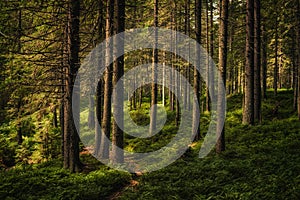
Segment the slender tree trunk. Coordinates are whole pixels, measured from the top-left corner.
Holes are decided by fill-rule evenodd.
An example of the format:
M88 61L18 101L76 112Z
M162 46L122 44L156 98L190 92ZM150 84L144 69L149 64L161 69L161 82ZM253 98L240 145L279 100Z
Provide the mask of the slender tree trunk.
M103 78L101 77L97 84L96 89L96 101L95 116L96 114L95 121L95 145L94 154L98 159L100 156L100 148L102 136L101 128L100 128L102 120L102 111L103 105L102 107L103 101L102 95L103 91ZM106 27L104 26L105 22L104 15L104 11L105 9L102 0L99 0L98 5L98 15L99 19L98 24L98 33L99 41L103 41L104 38L105 40L106 34L105 36ZM102 63L99 60L98 62L99 70Z
M133 102L132 101L133 104L133 109L136 110L137 94L136 96L137 91L135 90L133 94L133 98L132 96ZM136 73L134 73L134 81L133 79L134 83L134 88L136 87L136 83L137 81L136 80L137 76L136 78ZM136 66L135 64L134 66Z
M209 19L209 0L206 0L206 41L207 51L209 55L210 53L210 38L209 29L210 31L209 22L210 24ZM207 83L206 84L206 100L205 104L206 108L205 109L206 111L210 111L210 105L209 88ZM208 69L206 70L209 70L209 60L207 58L207 62L206 64L208 67ZM207 82L209 82L209 71L208 71L207 72L207 80L208 80Z
M254 30L255 28L254 35L255 35L254 40L254 120L259 123L261 122L261 33L260 4L260 0L255 0L254 3L254 19L255 17L254 24Z
M179 101L178 99L180 94L180 86L181 86L180 82L180 78L179 76L180 72L180 68L177 64L176 69L177 73L174 76L174 89L176 94L174 97L175 103L175 123L177 128L179 126L180 118L180 108ZM178 50L177 47L177 43L178 39L176 33L174 38L175 42L175 47L174 63L178 62L177 61L177 54ZM177 31L179 30L179 26L177 23L176 13L177 9L176 5L175 4L174 19L174 23L175 31ZM175 97L175 96L178 97L178 98L176 98Z
M200 79L197 67L200 67L201 62L200 59L200 51L199 46L196 46L196 65L194 68L194 81L193 79L194 84L193 88L195 96L193 102L193 120L192 127L193 133L195 133L196 134L195 139L196 141L200 139L200 128L198 127L200 120L200 112L199 107L200 97L199 92L200 88L199 79ZM202 8L202 4L201 0L195 0L195 16L196 38L197 44L198 42L201 46L201 33L202 29L201 18Z
M214 57L214 11L213 0L211 0L210 3L210 56L212 60ZM208 66L209 68L209 72L211 75L211 79L213 80L214 78L214 68L210 66ZM214 92L216 91L212 90L210 92L209 90L210 96L214 97L215 93ZM212 88L214 88L214 82L215 81L210 81L211 87ZM209 103L210 105L210 101L209 99Z
M279 40L278 31L278 22L277 15L276 13L275 26L275 56L274 73L274 81L273 83L274 95L277 96L278 84L278 75L279 71L278 60L278 38Z
M69 62L68 67L66 73L66 78L65 111L65 121L64 119L65 127L64 135L65 141L65 146L64 150L66 151L64 155L64 167L72 172L76 172L80 171L81 167L79 156L79 134L76 129L75 124L79 127L79 115L80 89L80 85L75 83L76 75L78 71L80 65L79 60L79 47L80 43L79 36L79 27L80 5L80 0L70 0L69 9L69 32L68 30L69 48L68 50L69 54ZM72 102L72 95L78 101ZM79 105L75 105L76 102ZM75 108L72 110L72 106Z
M220 133L220 136L217 141L216 148L216 153L220 153L225 150L225 130L223 124L219 122L222 118L222 114L225 114L225 103L223 98L222 97L226 96L226 91L222 91L222 87L226 87L226 79L227 57L227 51L228 29L228 12L229 0L220 0L220 7L221 13L220 17L219 44L219 69L221 73L222 81L220 79L218 82L218 99L217 112L219 116L218 118L217 125L217 133ZM225 94L222 93L225 92Z
M169 94L170 110L173 111L174 111L174 103L175 101L174 96L174 92L173 93L172 90L174 91L175 88L175 75L173 71L171 69L170 74L170 87L173 89L171 90L169 90ZM174 10L172 10L171 13L171 28L172 30L176 29L174 25L175 21L175 15ZM175 35L172 34L171 37L172 44L172 48L173 52L175 47L176 48L173 44L174 43ZM174 54L171 54L171 64L173 70L174 68Z
M166 61L166 52L163 52L163 72L162 77L163 81L162 90L162 105L165 106L165 97L166 99L165 94L165 84L166 68L165 69Z
M150 124L150 128L149 132L150 136L155 132L156 128L156 119L157 111L156 107L153 106L157 104L157 83L156 85L157 79L157 66L156 66L158 62L158 48L157 50L158 44L158 33L156 29L155 31L155 40L153 48L152 76L151 103L151 111ZM154 0L154 27L158 27L158 0Z
M65 140L65 136L66 134L64 133L65 129L65 122L64 124L65 117L64 112L65 114L65 90L66 86L65 85L66 81L66 77L67 55L67 50L66 46L67 42L67 33L68 29L67 26L63 28L64 38L62 44L63 49L62 47L61 57L62 55L61 66L62 69L61 74L61 93L63 94L63 98L61 99L60 114L60 118L61 136L61 154L63 159L64 159L66 155L65 155L67 151L65 151L65 145L66 141Z
M96 158L100 157L100 147L102 138L101 137L102 135L100 125L101 125L102 113L102 97L101 95L102 91L102 87L103 83L102 79L98 82L96 90L96 110L95 127L95 144L94 155L98 157Z
M293 105L293 109L296 113L298 106L298 94L299 96L298 91L298 67L297 62L298 64L298 59L295 53L294 57L293 72L293 84L294 98ZM295 51L297 51L296 48Z
M124 118L123 109L124 105L123 98L123 83L121 78L124 74L124 40L119 37L115 42L114 47L119 47L114 49L114 55L121 55L120 57L113 59L116 60L113 67L113 86L116 86L117 82L121 85L120 89L117 89L113 96L113 110L114 118L118 118L119 124L117 124L115 119L113 120L112 131L112 154L111 158L113 163L124 163L124 154L122 150L124 141L123 130L123 123ZM121 33L125 31L125 0L115 0L115 34Z
M262 47L262 98L265 99L267 98L267 34L265 30L265 26L263 26L262 29L262 40L263 38Z
M298 72L297 76L298 82L298 94L297 92L298 100L298 117L300 121L300 3L298 0L297 2L297 24L296 28L297 32L296 31L297 37L297 43L296 41L297 47L297 64L298 70L297 68Z
M61 100L60 111L60 127L61 143L61 157L64 158L64 134L65 136L64 131L64 100ZM64 94L63 92L62 94Z
M105 66L107 66L107 69L105 70L104 79L104 100L102 124L102 135L100 149L100 154L101 158L106 159L110 158L109 157L109 145L108 140L104 139L106 138L110 139L111 125L111 107L112 85L112 76L113 64L109 63L113 53L113 44L112 40L107 40L113 35L113 31L114 7L114 0L107 0L106 9L106 47Z
M246 27L247 32L246 41L246 53L245 74L245 85L244 100L243 121L244 124L248 124L253 125L254 123L254 0L247 0L247 6Z

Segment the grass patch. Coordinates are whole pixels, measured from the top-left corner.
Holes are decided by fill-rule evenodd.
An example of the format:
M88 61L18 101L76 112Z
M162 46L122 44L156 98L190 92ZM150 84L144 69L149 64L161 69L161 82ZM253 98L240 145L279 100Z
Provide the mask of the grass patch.
M59 161L53 161L37 165L20 166L18 168L7 171L2 171L0 174L0 199L22 199L26 200L35 199L54 199L104 199L120 188L129 183L130 178L130 174L109 169L103 166L99 169L91 172L87 174L85 173L72 174L62 168Z
M158 171L147 174L137 179L139 183L138 186L128 188L119 199L300 199L300 142L299 137L300 123L296 116L292 113L292 93L289 91L280 91L276 100L269 99L263 102L263 124L258 126L250 126L242 125L242 121L241 96L233 96L228 99L228 110L226 124L226 140L227 150L219 156L212 152L210 155L203 159L197 157L201 145L196 145L188 156L184 156L171 165ZM277 117L271 114L271 110L278 102L280 105ZM208 123L207 117L201 121ZM201 127L206 127L208 124L202 124ZM271 91L268 95L272 95Z

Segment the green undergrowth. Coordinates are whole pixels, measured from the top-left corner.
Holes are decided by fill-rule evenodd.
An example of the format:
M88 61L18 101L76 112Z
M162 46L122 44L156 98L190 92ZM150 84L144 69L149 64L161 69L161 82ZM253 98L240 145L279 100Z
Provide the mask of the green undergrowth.
M129 183L133 178L130 174L113 170L102 164L90 155L86 154L81 155L82 162L87 164L82 173L72 174L62 168L60 159L40 164L24 165L19 165L8 170L0 169L0 199L109 199L114 193L120 199L205 199L300 199L300 123L292 108L293 92L282 90L275 98L270 91L267 96L270 97L262 102L262 124L255 126L242 125L242 95L236 95L228 97L226 125L226 151L220 155L216 155L213 150L206 158L199 159L198 154L201 147L201 141L194 144L192 148L179 159L168 167L134 178L137 184L128 187ZM157 135L144 139L135 138L129 135L125 135L125 149L134 152L148 152L157 150L166 145L178 132L174 125L175 113L167 110L167 123ZM130 112L131 119L139 125L149 125L149 106L147 110L144 103L142 108ZM202 114L200 123L201 135L204 137L208 129L210 114L206 112Z
M277 97L273 100L273 93L268 93L270 98L264 101L262 107L263 119L261 125L253 126L247 126L242 124L241 95L233 96L228 99L228 108L226 124L226 151L220 155L216 155L214 152L202 159L198 159L198 154L201 144L197 144L190 152L169 166L158 171L146 174L136 180L140 183L135 187L129 187L122 195L119 199L300 199L300 124L298 119L292 110L292 91L280 91ZM202 120L201 128L205 130L209 117L207 112ZM278 104L278 113L272 113Z
M66 170L62 169L61 162L59 161L54 161L41 164L21 166L7 171L2 171L0 174L0 199L7 200L14 199L19 200L23 199L29 200L34 199L38 200L42 199L46 200L53 199L53 200L60 199L88 199L86 200L95 199L105 199L113 193L128 184L130 179L130 174L109 169L107 167L103 166L98 167L98 169L88 173L82 173L72 174Z

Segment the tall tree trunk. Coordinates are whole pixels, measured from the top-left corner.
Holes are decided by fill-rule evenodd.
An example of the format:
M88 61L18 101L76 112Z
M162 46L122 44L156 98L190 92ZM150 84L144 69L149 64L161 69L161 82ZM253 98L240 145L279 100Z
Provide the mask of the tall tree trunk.
M200 138L200 128L198 127L200 120L200 111L199 107L200 97L199 93L200 87L199 79L200 79L197 67L200 67L201 62L200 59L200 55L201 49L200 51L198 44L196 47L196 65L194 68L194 78L193 82L194 86L193 87L194 93L196 96L194 97L193 106L193 120L192 127L193 133L196 133L195 140L199 140ZM195 0L195 23L196 31L195 29L196 35L196 40L199 45L201 45L201 33L202 29L201 18L202 8L202 4L201 0Z
M273 83L274 95L277 96L278 84L279 65L278 64L278 38L279 40L278 31L278 17L276 13L275 26L275 55L274 72L274 78Z
M166 61L166 52L163 52L163 72L162 77L163 81L162 88L162 104L164 107L166 102L165 99L166 101L165 92L165 84L166 68L165 69Z
M185 0L185 9L184 26L184 33L189 36L189 10L190 0ZM184 80L182 80L183 92L183 108L186 109L188 108L188 98L187 100L188 95L187 86L187 82L184 82ZM188 80L188 71L189 65L183 69L184 71L185 76Z
M156 85L157 79L157 66L156 66L158 62L158 48L157 50L158 44L158 33L156 29L154 34L155 39L153 47L153 53L152 72L152 76L151 97L151 101L150 128L149 132L150 136L152 136L156 129L156 119L157 111L156 107L153 106L157 104L157 83ZM154 0L154 26L155 28L158 27L158 0Z
M98 158L101 156L100 151L102 136L101 128L100 128L102 116L102 89L103 83L102 79L98 81L96 89L96 109L95 128L95 144L94 155Z
M61 136L61 153L63 160L66 155L67 157L65 150L65 145L66 141L65 140L65 135L67 134L64 134L65 128L65 122L64 124L65 116L64 114L65 110L65 97L64 99L65 94L65 90L66 86L65 87L66 79L66 75L67 57L67 49L66 45L68 41L67 37L67 33L68 29L66 25L63 29L64 36L62 42L61 57L62 55L61 66L61 93L63 94L63 98L61 99L60 112L60 118Z
M174 111L174 103L175 101L174 94L175 93L171 91L173 90L174 91L175 87L175 75L173 71L175 71L170 70L170 87L173 88L169 90L169 102L170 110L173 111ZM173 9L171 12L171 19L170 17L171 23L171 28L172 30L176 29L174 24L175 22L175 14ZM172 46L172 50L174 51L176 47L173 44L175 39L175 35L173 33L171 36ZM172 69L174 69L174 54L171 54L171 65Z
M245 85L244 100L243 121L244 124L248 124L253 125L254 123L254 0L247 0L246 5L247 3L246 28L247 33L246 40L246 53L245 74Z
M214 11L213 0L211 0L210 3L210 56L212 60L214 57ZM214 68L209 66L208 65L209 69L209 73L211 74L211 79L214 79ZM209 92L210 96L214 96L215 95L214 90L210 91ZM212 88L214 88L214 81L210 81L211 87ZM209 102L210 105L210 100L208 100Z
M174 89L176 94L174 98L175 102L175 124L177 128L179 126L180 118L180 107L178 97L179 99L180 91L180 86L181 88L179 73L180 75L180 68L178 65L174 68L176 68L177 73L173 72L175 73L174 78ZM177 34L175 34L174 41L175 39L174 59L174 63L177 64L177 55L178 51L177 42L178 41ZM175 31L178 31L179 29L179 27L176 16L177 8L175 3L174 18L174 23ZM178 98L175 98L176 97Z
M219 69L221 73L221 81L219 78L218 83L218 99L217 112L219 116L218 118L217 125L217 133L220 133L220 135L218 139L217 138L216 151L218 153L220 153L225 150L225 130L223 124L220 122L222 119L223 114L225 114L225 104L224 100L226 100L222 97L226 97L226 92L221 89L222 87L226 88L226 79L227 57L227 43L228 37L228 12L229 0L220 0L220 20L219 41Z
M210 35L209 33L210 29L209 25L210 21L209 18L209 0L206 0L206 41L207 51L209 55L210 53ZM206 111L210 111L210 105L209 88L207 83L206 85L206 96L205 109ZM207 59L206 67L207 65L208 67L208 71L209 69L209 60ZM207 73L207 79L209 83L209 70Z
M297 62L298 58L297 59L296 54L294 54L293 65L293 90L294 94L293 109L296 112L297 111L298 103L297 104L298 100L298 64L297 66L298 60ZM295 51L297 51L296 48Z
M79 118L80 112L79 108L80 96L80 84L75 85L75 79L80 65L79 60L79 47L80 43L79 36L79 27L80 5L80 0L69 0L69 8L68 41L69 39L68 54L69 58L68 67L66 72L65 105L65 112L64 129L65 127L64 135L65 142L64 151L65 151L64 158L64 167L72 172L76 172L80 171L81 167L79 156L79 136L76 129L75 124L79 127ZM78 101L72 102L72 95ZM79 105L75 105L76 102ZM75 108L72 110L72 106Z
M297 24L296 28L297 40L296 45L297 43L297 62L298 72L297 76L298 82L298 107L297 105L298 109L298 117L300 121L300 76L299 78L300 74L300 4L299 0L297 2Z
M107 66L107 69L105 70L104 79L104 98L102 125L102 135L100 149L100 154L101 158L106 159L110 158L109 157L109 145L108 140L104 139L106 138L110 139L111 125L111 107L112 85L112 76L113 64L109 63L113 53L113 45L112 40L107 40L113 35L113 31L114 7L114 0L107 0L106 9L106 39L105 66Z
M265 26L263 26L262 29L262 61L262 98L265 99L267 98L267 34L265 28Z
M260 0L255 0L254 3L254 30L255 28L254 35L255 35L254 40L254 120L259 123L261 122L261 25L260 4Z
M123 130L123 119L124 121L123 110L124 105L123 98L123 83L121 78L124 74L124 42L123 38L118 37L115 42L114 47L119 47L114 49L114 56L116 61L113 67L113 86L116 86L117 82L121 85L120 89L115 92L113 96L113 110L114 118L118 118L119 124L117 124L115 119L113 120L112 131L112 156L111 158L113 163L124 163L124 155L122 150L124 141ZM121 33L125 31L125 0L115 0L115 34ZM115 55L122 55L116 59Z
M96 114L95 121L95 145L94 154L98 159L101 155L100 152L100 148L102 136L101 128L102 116L102 111L103 105L102 107L103 101L102 94L104 90L103 89L103 78L101 78L98 82L96 88L96 103L95 116ZM104 7L103 0L99 0L98 5L98 19L99 17L98 26L98 40L102 42L105 37L106 37L105 32L106 27L104 26L105 22L104 15L105 8ZM98 64L99 68L97 69L100 69L101 63L102 62L98 61Z

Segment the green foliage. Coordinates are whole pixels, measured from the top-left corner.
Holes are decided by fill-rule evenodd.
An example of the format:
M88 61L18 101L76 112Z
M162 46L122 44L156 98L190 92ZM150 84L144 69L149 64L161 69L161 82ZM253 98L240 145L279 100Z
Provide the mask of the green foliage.
M16 142L12 142L14 141L10 138L9 139L9 135L11 131L11 127L5 124L1 126L0 127L0 168L11 167L15 164L15 148Z
M125 149L129 151L142 153L143 152L148 152L155 151L159 149L169 143L170 141L177 132L177 128L174 124L175 114L176 113L171 111L167 110L166 115L167 113L167 119L166 124L160 132L155 135L151 137L142 139L140 138L135 138L129 135L126 135L125 145ZM138 125L143 126L147 125L150 123L149 112L149 108L147 109L142 109L135 110L130 112L130 115L133 121L137 123ZM146 106L143 103L143 108ZM135 130L130 130L133 131Z
M127 184L130 179L130 174L107 169L98 170L91 172L88 174L72 174L66 170L62 169L59 161L52 162L51 161L43 164L26 166L27 165L5 172L0 172L0 199L48 199L46 200L55 199L90 199L88 200L97 199L102 199L108 196L115 191Z
M279 114L276 118L270 115L263 115L264 119L263 124L258 126L246 126L241 124L241 98L237 96L230 97L228 101L228 108L226 128L226 140L227 150L218 156L213 153L203 159L197 158L200 147L200 143L195 146L189 154L184 156L168 167L152 173L146 174L137 179L139 185L135 187L129 187L123 194L120 199L300 199L300 147L299 135L300 125L298 118L294 115L287 116L285 113L292 113L292 104L288 102L292 95L292 91L279 91L279 97L275 100L268 100L264 102L264 107L263 112L268 113L278 100L280 104ZM201 119L203 123L208 123L207 116L205 113L205 120Z

